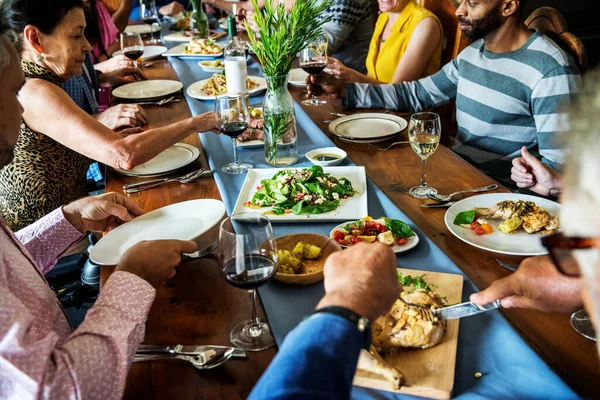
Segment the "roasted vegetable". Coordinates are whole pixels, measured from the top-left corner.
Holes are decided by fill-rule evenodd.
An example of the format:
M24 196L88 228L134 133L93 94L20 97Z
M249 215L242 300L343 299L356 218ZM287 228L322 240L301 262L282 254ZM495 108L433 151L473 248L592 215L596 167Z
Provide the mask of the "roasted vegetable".
M287 250L278 250L279 261L280 265L289 266L293 271L293 273L297 273L301 269L302 265L302 261L300 257L293 253Z
M278 268L278 272L284 273L285 274L295 274L295 272L289 265L279 264Z
M523 221L519 215L517 214L512 214L514 215L510 218L504 221L499 225L498 229L502 232L506 234L511 233L517 230L522 225Z
M294 247L293 253L299 255L305 259L310 260L318 258L321 254L322 250L320 247L304 242L300 242Z

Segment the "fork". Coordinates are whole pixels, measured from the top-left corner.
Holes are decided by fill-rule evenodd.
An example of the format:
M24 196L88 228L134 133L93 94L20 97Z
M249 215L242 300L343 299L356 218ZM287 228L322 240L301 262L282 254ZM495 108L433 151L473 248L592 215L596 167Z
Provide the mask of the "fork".
M399 299L399 300L406 305L410 307L416 307L419 312L419 313L424 320L432 321L433 322L436 318L428 307L412 303L410 303L404 300L400 294Z
M371 143L367 143L369 146L375 149L383 151L389 150L392 147L396 145L403 144L407 144L411 142L407 141L401 141L399 142L395 142L384 148L380 148L372 145Z
M499 265L512 272L514 272L518 269L519 265L509 264L503 262L498 259L496 259L496 260Z
M123 188L127 194L135 193L166 184L172 182L189 183L197 179L205 173L211 171L205 171L204 167L183 176L172 178L162 178L160 179L142 182L125 185L124 184Z
M202 250L199 250L195 252L191 253L184 253L183 255L189 259L196 259L201 258L209 254L218 247L219 243L217 239L215 242L214 242L208 247Z
M178 102L181 100L179 99L175 99L174 96L170 96L170 97L153 102L152 101L135 103L135 104L140 105L152 105L161 106L170 103L174 102Z

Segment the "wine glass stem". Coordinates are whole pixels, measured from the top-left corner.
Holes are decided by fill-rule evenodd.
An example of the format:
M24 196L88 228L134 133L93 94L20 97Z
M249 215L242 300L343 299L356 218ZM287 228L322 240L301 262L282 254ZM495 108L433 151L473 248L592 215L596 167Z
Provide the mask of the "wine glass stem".
M254 290L249 290L251 306L251 319L253 324L259 324L259 322L258 318L256 314L256 289L252 289Z
M239 164L238 159L237 151L237 147L236 138L232 138L233 150L234 162L235 164Z
M427 159L423 157L422 162L422 170L421 181L421 185L422 187L427 186L426 175L426 163Z

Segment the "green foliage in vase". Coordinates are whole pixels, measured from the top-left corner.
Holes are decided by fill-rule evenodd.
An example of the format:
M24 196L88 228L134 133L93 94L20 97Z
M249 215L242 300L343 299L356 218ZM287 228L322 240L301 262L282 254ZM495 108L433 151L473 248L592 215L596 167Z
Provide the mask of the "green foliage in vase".
M290 11L286 11L284 3L277 0L265 0L265 6L262 12L258 7L257 0L251 0L256 12L254 16L254 21L258 28L258 32L254 34L247 21L244 22L254 51L262 66L265 76L275 76L286 75L290 71L298 53L308 44L314 41L323 33L322 24L330 20L331 16L324 18L320 16L331 4L332 0L297 0Z

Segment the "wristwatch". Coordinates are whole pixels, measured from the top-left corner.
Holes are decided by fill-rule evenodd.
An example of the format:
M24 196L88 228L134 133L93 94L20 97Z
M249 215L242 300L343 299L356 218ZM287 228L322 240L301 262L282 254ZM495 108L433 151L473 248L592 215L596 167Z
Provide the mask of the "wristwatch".
M372 335L371 328L369 320L365 317L363 317L348 308L336 306L330 306L322 308L315 311L313 315L320 313L327 313L339 316L344 318L351 322L354 326L355 324L357 328L363 334L364 338L363 349L369 350L371 343Z

